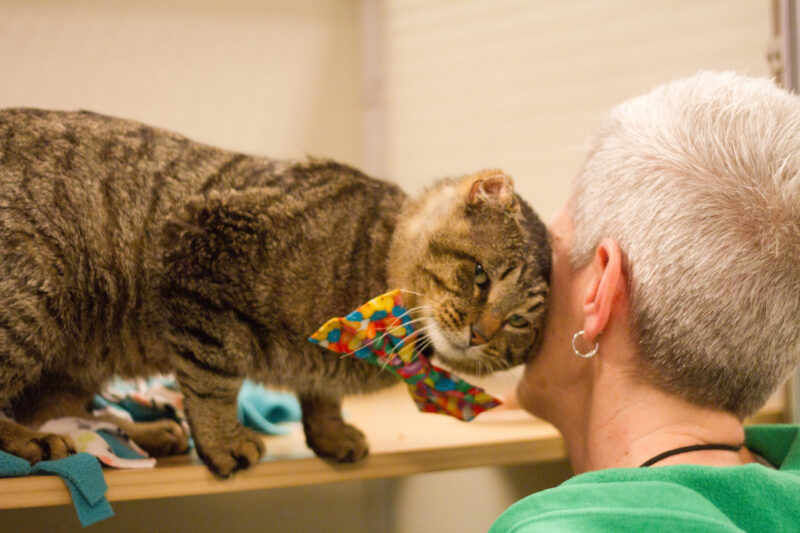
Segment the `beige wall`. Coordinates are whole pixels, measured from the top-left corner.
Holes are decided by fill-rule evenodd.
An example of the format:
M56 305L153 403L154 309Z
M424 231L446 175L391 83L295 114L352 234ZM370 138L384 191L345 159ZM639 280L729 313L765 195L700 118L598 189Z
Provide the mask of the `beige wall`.
M280 156L321 155L372 168L413 191L439 176L458 174L486 166L501 166L516 177L519 191L548 219L565 199L568 183L583 158L586 137L599 112L660 82L704 68L745 70L755 74L766 74L765 50L769 32L768 0L388 0L380 2L381 48L365 94L361 92L359 0L0 0L0 106L86 108L133 118L173 129L199 140L248 152ZM539 468L488 468L387 480L251 493L113 504L119 517L96 527L98 531L164 531L186 526L186 531L382 531L400 533L415 531L481 532L503 508L531 491L552 485L567 477L567 465L560 463ZM73 531L77 523L69 507L0 512L0 530ZM366 153L366 146L373 146L378 155Z
M455 175L486 166L500 166L516 178L518 189L546 219L550 217L566 198L568 183L578 168L586 151L587 136L599 114L614 104L662 82L703 69L737 69L756 75L767 75L765 55L769 31L769 0L536 0L390 0L385 3L386 174L416 189L432 176Z
M0 0L0 107L25 106L71 109L81 108L133 118L180 132L201 141L257 154L298 157L307 154L334 157L357 165L362 161L361 143L358 61L357 2L343 0Z
M584 156L587 136L598 115L613 104L671 78L704 69L737 69L760 75L767 74L765 53L769 30L768 0L547 0L368 0L380 5L381 52L376 59L378 81L362 92L359 0L1 0L0 13L0 105L90 109L136 119L172 129L202 141L248 152L284 157L327 156L367 168L416 192L435 178L497 165L516 177L519 191L548 219L564 199L568 183ZM365 104L379 101L381 119L363 132ZM364 147L383 152L376 165Z

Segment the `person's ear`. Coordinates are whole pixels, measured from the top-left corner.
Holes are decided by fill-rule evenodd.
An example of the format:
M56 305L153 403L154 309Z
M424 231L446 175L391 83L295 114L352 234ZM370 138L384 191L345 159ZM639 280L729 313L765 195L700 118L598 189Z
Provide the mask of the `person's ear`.
M585 290L583 306L584 318L584 339L591 343L606 327L610 319L613 307L621 301L621 297L626 291L626 280L623 272L621 252L617 243L613 239L607 238L601 241L589 266L590 272L590 281Z

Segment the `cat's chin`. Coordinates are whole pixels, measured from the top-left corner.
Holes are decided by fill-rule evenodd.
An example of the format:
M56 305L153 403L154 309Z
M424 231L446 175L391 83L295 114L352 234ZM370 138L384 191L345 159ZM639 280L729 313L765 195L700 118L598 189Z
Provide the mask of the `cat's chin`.
M426 334L432 343L436 353L446 359L451 360L459 360L467 357L467 350L469 346L468 336L464 335L465 339L461 343L462 339L450 339L454 335L449 335L442 331L438 325L434 322L427 330Z
M436 356L439 359L452 369L456 371L479 376L489 374L492 372L483 361L482 350L480 346L469 346L468 331L464 336L466 337L462 346L450 339L448 335L441 331L438 326L429 327L426 334L430 340Z

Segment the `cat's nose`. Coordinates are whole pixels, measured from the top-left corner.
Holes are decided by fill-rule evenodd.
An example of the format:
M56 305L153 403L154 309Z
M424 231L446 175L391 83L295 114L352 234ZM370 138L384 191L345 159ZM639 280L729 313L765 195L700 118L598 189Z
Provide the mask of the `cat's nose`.
M472 328L472 335L470 341L470 346L476 346L484 344L487 342L487 339L482 336L479 332L475 330L475 325Z
M486 311L481 314L476 322L471 326L471 333L470 346L476 346L486 344L495 335L502 325L502 320L492 312Z

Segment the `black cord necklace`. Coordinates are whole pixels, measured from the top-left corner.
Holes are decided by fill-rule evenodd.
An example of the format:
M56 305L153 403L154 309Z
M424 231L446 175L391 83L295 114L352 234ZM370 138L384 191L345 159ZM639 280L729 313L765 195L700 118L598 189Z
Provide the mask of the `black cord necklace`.
M640 467L648 467L669 457L679 454L702 450L721 450L738 452L743 446L743 444L736 445L724 444L700 444L675 448L659 454L641 464Z

